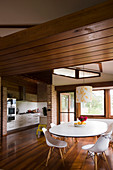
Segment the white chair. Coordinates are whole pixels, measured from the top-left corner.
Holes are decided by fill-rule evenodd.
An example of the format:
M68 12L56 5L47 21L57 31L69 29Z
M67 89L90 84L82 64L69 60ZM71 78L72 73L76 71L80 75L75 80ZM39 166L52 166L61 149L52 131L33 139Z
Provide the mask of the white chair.
M113 148L113 123L112 123L108 126L108 130L103 134L110 134L112 130L112 132L110 142L110 147Z
M48 165L48 162L50 158L51 153L54 148L58 148L60 152L61 158L64 166L64 161L63 154L61 149L65 149L63 148L67 147L67 142L63 141L53 138L47 130L48 129L44 128L42 129L46 139L46 144L50 147L49 152L47 157L46 166Z
M105 152L108 148L111 134L112 134L112 130L111 132L101 135L95 144L91 144L83 146L82 149L87 150L86 158L87 160L88 154L92 155L91 154L93 155L94 152L94 158L95 170L97 170L97 155L98 153L103 155L104 158L107 164L109 169L110 169L109 164L106 157Z

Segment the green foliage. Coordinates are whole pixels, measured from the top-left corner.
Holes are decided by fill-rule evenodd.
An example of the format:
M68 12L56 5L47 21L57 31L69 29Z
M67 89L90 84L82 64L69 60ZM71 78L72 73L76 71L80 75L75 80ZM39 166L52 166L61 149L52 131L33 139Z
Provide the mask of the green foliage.
M92 102L90 103L86 103L82 104L83 109L81 110L84 110L84 113L81 114L85 115L83 114L90 115L104 115L104 93L101 89L101 91L93 91L92 100Z

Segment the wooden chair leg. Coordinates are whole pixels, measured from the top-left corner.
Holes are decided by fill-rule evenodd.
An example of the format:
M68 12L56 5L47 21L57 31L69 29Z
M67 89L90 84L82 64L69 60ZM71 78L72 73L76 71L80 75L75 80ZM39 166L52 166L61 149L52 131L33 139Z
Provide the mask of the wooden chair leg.
M47 167L48 163L49 159L50 159L51 151L51 147L50 147L47 158L46 165Z
M108 161L106 157L105 152L102 153L102 154L107 164L109 170L111 170L110 166L109 165Z
M59 148L60 153L63 164L64 167L64 158L63 157L62 150Z
M96 152L94 156L94 160L95 168L93 169L97 170L97 153Z
M87 151L84 161L81 168L82 170L83 168L88 155L89 151Z
M64 153L66 153L66 148L64 148Z

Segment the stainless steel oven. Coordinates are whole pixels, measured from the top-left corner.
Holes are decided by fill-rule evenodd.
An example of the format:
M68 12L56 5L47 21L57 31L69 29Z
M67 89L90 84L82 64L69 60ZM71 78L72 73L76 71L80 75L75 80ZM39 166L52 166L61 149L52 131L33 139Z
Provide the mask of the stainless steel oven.
M12 99L8 98L7 101L7 121L15 120L16 118L16 99L10 98Z

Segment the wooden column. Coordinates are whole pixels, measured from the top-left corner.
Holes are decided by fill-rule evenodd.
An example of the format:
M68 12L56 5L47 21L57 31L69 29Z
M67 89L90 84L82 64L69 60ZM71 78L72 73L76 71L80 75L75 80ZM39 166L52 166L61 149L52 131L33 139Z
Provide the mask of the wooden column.
M2 129L1 127L2 125L1 112L1 76L0 79L0 151L1 149L1 141Z
M105 91L105 108L106 118L110 118L111 109L110 100L110 91L111 90L107 89Z
M81 112L81 103L76 103L76 120L79 116L80 118Z

